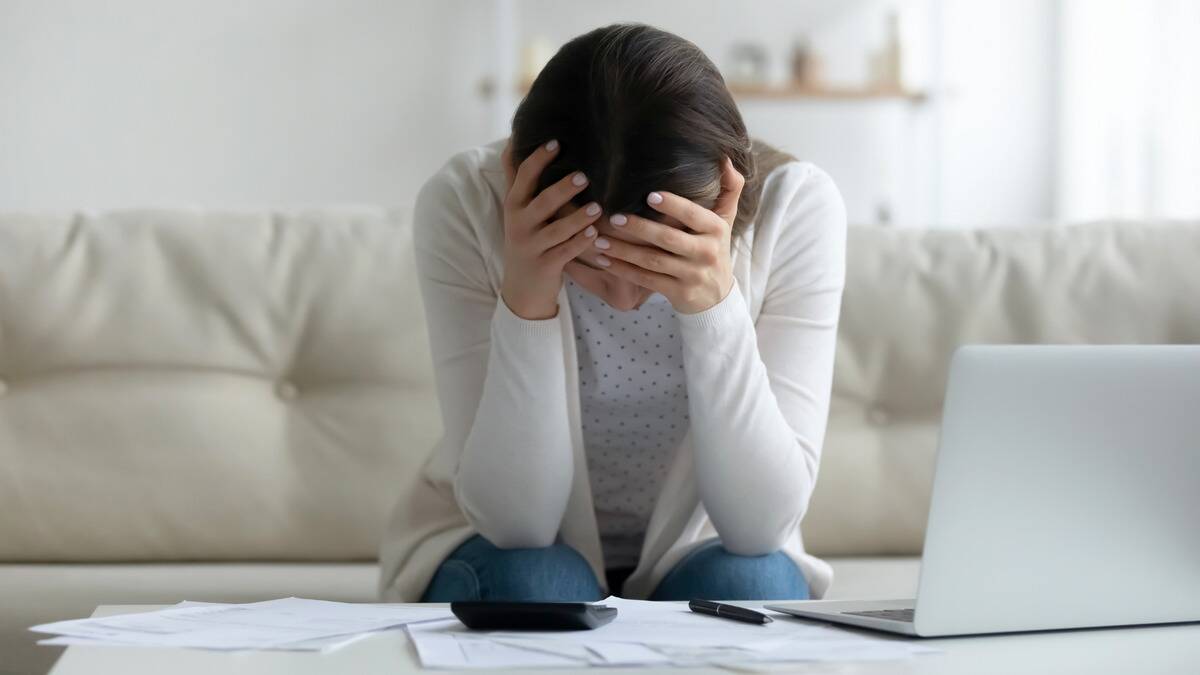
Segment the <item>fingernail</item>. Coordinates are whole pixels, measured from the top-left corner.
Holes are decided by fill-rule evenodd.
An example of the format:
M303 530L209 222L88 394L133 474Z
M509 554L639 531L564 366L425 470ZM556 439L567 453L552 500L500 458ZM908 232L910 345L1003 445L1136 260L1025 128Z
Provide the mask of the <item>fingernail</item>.
M647 202L652 205L656 205L662 203L663 199L662 195L656 192L650 192L647 198Z
M596 259L596 263L603 267L608 267L611 265L611 261L606 257L602 255L598 255Z
M576 186L583 186L587 181L585 174L581 172L577 172L572 178L572 183Z
M558 140L552 140L545 144L545 150L548 152L553 152L558 149L559 145Z
M602 208L596 203L590 203L585 209L585 213L589 216L595 216L599 214Z
M591 238L597 236L597 230L594 226L590 226L585 229L584 233L587 238Z
M602 249L609 249L611 245L609 241L605 238L598 238L595 242L595 247Z
M622 214L615 214L609 218L610 223L615 226L624 226L627 222L627 217Z

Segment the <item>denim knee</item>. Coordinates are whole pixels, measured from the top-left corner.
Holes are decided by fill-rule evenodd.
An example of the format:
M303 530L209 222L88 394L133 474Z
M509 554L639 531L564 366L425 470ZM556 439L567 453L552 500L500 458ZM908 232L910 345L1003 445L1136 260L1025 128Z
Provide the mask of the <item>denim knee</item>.
M716 600L800 600L809 598L808 584L798 567L787 555L779 551L761 556L743 556L730 553L720 545L719 539L701 546L684 557L666 576L652 595L652 600L688 600L698 598Z
M558 544L543 548L507 549L498 548L477 534L453 552L439 568L426 591L423 602L442 602L461 600L530 601L560 602L571 601L594 601L602 598L602 592L589 564L578 552L566 545Z

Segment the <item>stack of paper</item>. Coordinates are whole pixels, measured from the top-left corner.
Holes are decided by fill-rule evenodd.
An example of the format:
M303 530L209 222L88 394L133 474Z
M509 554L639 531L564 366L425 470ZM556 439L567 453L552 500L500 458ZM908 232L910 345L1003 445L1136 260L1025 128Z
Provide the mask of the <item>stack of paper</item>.
M430 622L406 627L424 666L432 668L512 668L655 665L748 667L798 661L846 661L906 659L917 653L935 651L901 640L868 637L822 625L816 625L785 617L763 626L692 613L685 604L638 601L610 597L602 603L619 609L616 620L595 630L562 632L478 632L469 630L455 620Z
M225 650L250 649L275 649L328 651L366 636L372 632L418 622L454 618L449 609L380 604L363 604L288 598L248 604L221 604L186 602L164 610L99 618L63 621L35 626L30 630L60 636L39 641L39 644L58 645L185 647Z

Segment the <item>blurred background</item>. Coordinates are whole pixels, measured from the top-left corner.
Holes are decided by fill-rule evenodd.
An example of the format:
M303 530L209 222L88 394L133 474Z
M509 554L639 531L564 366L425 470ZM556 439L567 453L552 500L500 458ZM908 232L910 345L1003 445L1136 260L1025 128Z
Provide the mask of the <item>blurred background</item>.
M458 150L503 137L524 85L563 42L590 29L617 21L645 22L690 38L723 70L753 134L823 167L837 179L854 223L958 227L1118 217L1190 217L1200 215L1200 6L1195 0L686 0L583 2L540 0L203 0L0 0L0 209L154 206L291 206L334 203L409 204L423 180Z

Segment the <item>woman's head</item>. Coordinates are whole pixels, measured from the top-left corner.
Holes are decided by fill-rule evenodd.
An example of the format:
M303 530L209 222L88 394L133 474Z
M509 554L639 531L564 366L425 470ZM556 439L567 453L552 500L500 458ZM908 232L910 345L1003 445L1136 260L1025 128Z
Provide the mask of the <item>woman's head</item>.
M747 179L747 188L755 185L755 165L751 142L740 114L715 66L694 44L675 35L644 25L613 25L591 31L566 43L542 70L513 118L512 159L517 165L544 142L557 138L563 150L541 176L539 190L575 171L584 171L590 185L573 200L577 207L594 200L608 213L634 213L652 218L656 215L645 203L648 192L665 189L711 209L719 193L720 162L727 155L736 170ZM747 189L743 194L734 226L735 235L754 216L759 191Z

